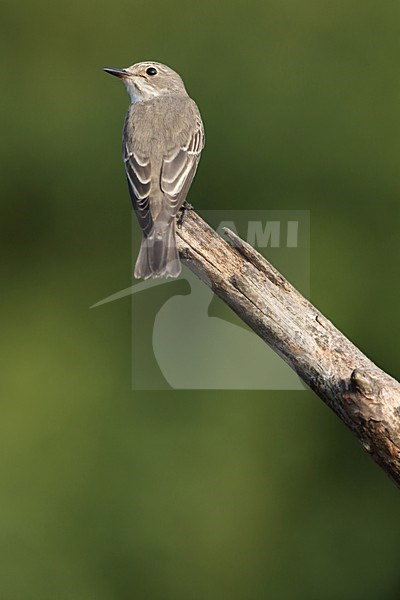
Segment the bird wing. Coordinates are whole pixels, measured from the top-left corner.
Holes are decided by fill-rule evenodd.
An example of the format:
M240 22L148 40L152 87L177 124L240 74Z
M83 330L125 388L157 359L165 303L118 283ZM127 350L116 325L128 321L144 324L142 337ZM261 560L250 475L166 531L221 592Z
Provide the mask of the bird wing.
M160 177L160 186L165 195L166 202L163 207L168 217L175 217L178 211L185 199L195 174L200 157L201 152L204 146L204 131L201 119L197 117L195 126L188 131L187 140L170 150L163 158Z
M149 157L129 149L126 143L123 144L123 155L129 190L133 206L141 228L146 235L149 235L153 227L153 221L150 209L149 197L150 193L151 173L151 165Z

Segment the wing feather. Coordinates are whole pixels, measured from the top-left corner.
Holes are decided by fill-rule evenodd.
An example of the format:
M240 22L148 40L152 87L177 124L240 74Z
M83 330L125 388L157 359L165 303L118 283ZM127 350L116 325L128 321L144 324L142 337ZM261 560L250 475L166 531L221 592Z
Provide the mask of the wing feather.
M153 227L153 220L151 215L149 198L150 194L151 172L151 166L150 159L135 152L129 150L126 144L124 144L124 162L132 204L135 211L141 228L146 235L149 235Z
M196 122L196 127L192 129L186 142L175 148L163 157L160 179L160 186L166 197L166 203L165 210L170 217L174 217L184 201L196 171L201 152L204 146L204 132L201 120L199 118Z

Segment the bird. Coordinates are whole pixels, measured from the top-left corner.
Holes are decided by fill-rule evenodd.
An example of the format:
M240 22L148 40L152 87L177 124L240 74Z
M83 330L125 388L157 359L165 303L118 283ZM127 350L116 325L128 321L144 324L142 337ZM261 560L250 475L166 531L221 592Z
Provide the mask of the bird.
M176 244L176 217L186 198L197 168L205 142L204 128L200 112L195 102L191 99L179 74L164 64L154 61L143 61L124 69L104 68L105 72L122 79L131 101L124 123L122 144L123 158L130 196L142 233L142 240L134 271L134 277L143 279L165 277L177 278L182 270Z

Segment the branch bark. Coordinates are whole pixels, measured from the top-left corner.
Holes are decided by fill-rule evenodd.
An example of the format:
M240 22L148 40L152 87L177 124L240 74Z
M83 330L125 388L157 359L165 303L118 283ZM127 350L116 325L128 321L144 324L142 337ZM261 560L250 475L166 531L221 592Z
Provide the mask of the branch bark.
M400 384L377 366L355 346L283 277L279 272L252 247L228 229L224 230L232 245L225 241L192 210L185 210L182 222L177 229L177 242L181 257L187 266L236 312L241 319L293 368L308 386L328 405L353 432L365 449L399 487L400 485Z

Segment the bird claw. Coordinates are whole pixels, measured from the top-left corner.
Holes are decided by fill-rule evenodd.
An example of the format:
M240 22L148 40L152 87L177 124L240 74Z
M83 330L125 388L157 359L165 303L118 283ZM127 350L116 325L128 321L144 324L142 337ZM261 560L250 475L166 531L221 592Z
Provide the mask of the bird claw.
M186 201L184 201L181 208L181 212L178 219L177 223L178 227L182 227L182 225L186 215L186 212L190 210L193 210L194 207L189 203Z

